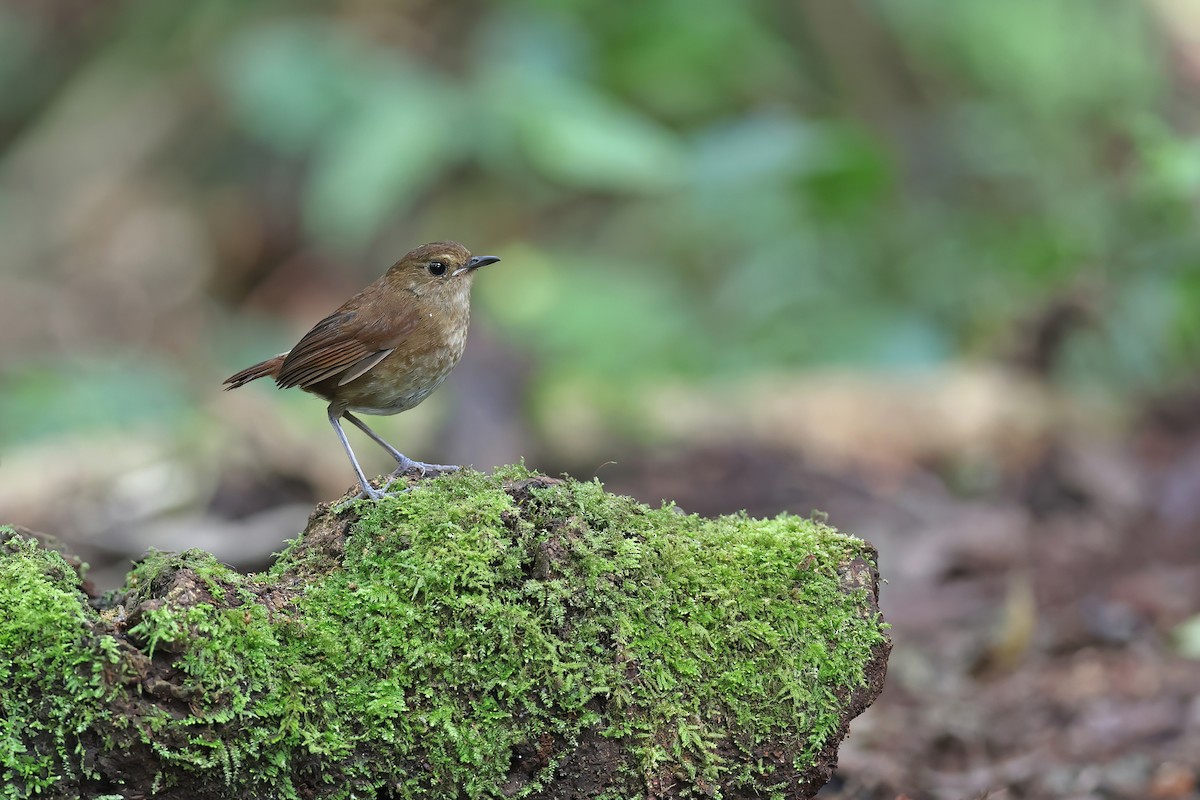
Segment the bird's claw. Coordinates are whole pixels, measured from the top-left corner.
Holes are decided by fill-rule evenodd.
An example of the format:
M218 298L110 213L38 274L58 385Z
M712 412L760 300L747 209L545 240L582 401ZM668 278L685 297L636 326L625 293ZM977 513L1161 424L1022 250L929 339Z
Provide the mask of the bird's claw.
M461 466L432 464L407 459L399 463L398 467L384 479L381 487L377 489L369 484L362 485L356 499L362 500L367 499L378 501L385 497L397 496L410 491L412 487L390 492L388 490L394 483L406 474L415 470L422 477L431 477L460 470Z
M386 497L390 497L397 496L409 491L409 487L398 491L390 492L386 491L394 481L394 479L389 480L379 489L369 486L361 488L355 499L362 500L368 499L374 501L378 501Z
M411 459L407 459L399 463L397 468L390 474L393 479L400 477L406 473L415 469L421 477L429 477L457 471L462 467L455 465L446 465L432 464L416 461Z
M411 487L407 487L393 491L389 491L390 487L396 482L399 476L395 474L379 479L381 484L377 489L369 483L360 485L360 491L356 497L359 500L370 499L368 500L378 501L386 497L396 497L411 491Z

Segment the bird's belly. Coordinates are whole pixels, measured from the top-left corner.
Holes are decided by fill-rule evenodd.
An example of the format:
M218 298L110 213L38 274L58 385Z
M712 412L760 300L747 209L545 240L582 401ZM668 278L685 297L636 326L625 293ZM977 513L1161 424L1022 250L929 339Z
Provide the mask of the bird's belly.
M360 377L337 388L337 401L349 410L372 415L391 415L408 410L419 404L441 385L461 357L462 347L445 347L431 353L427 352L417 359L406 353L394 352Z
M340 398L347 402L347 410L373 415L393 415L413 408L429 396L445 379L444 374L434 382L419 386L414 386L403 389L399 387L390 387L388 392L377 392L345 394Z

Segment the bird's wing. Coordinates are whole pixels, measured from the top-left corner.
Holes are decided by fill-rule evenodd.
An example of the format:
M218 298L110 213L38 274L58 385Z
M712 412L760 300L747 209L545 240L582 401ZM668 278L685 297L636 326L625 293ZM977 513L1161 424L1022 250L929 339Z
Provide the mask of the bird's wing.
M336 312L314 326L286 356L276 379L279 388L298 386L302 388L336 377L341 385L361 376L387 356L415 327L417 320L416 314L400 320L390 319L386 325L364 323L356 310L349 309Z
M344 372L338 381L339 386L344 385L360 377L393 352L394 348L390 348L375 352L361 359Z

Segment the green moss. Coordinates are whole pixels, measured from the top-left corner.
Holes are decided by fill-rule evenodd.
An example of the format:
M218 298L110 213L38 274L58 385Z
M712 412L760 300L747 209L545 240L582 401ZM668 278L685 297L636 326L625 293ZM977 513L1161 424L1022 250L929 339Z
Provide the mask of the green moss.
M76 779L90 768L82 763L79 737L105 713L106 683L103 672L118 662L117 646L112 637L91 635L87 623L87 608L78 575L57 552L42 548L34 540L20 536L12 527L0 526L0 711L0 776L6 797L23 796Z
M664 773L704 791L715 786L770 781L748 758L764 741L790 750L803 768L838 726L846 691L864 682L863 668L883 635L881 621L865 612L863 593L843 590L838 566L872 551L863 543L816 522L789 516L764 521L738 516L709 521L607 494L598 483L566 482L532 490L520 505L504 486L531 477L521 466L489 476L468 472L424 482L407 494L345 509L354 523L336 560L297 539L266 575L241 577L202 553L152 554L132 572L123 599L130 608L149 598L128 634L148 654L171 653L179 676L173 689L188 711L146 719L136 735L153 746L163 765L160 786L167 789L182 774L227 785L231 792L298 798L300 786L328 798L363 797L386 787L397 797L441 796L496 797L509 776L514 751L535 742L558 741L560 753L587 733L622 739L638 756L629 769L649 780ZM56 555L21 544L24 559L38 559L38 570L11 557L0 562L29 586L0 588L2 603L16 604L0 623L3 646L39 655L36 667L6 665L0 688L62 701L81 692L97 714L102 685L90 670L98 644L83 637L83 600ZM4 764L28 780L53 781L66 755L13 751ZM62 726L56 742L69 751L73 726L91 724L71 706L45 716ZM531 794L555 774L553 756L534 782L523 785L517 796ZM11 725L3 729L9 742L21 735Z

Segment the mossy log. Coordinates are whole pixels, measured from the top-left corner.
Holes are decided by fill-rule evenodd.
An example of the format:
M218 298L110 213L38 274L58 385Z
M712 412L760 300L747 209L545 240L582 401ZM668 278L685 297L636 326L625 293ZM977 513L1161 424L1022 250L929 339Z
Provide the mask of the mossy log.
M0 768L5 797L92 798L540 798L809 797L829 778L850 719L868 707L881 690L889 644L876 603L876 554L869 544L814 521L786 515L767 521L738 516L707 520L605 493L599 483L552 479L511 466L489 476L469 471L416 483L410 492L375 503L349 501L317 507L306 529L264 574L240 575L202 552L152 553L133 568L123 588L98 599L86 596L77 569L57 551L11 527L0 530Z

